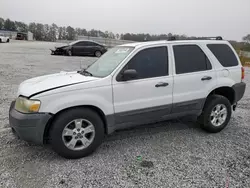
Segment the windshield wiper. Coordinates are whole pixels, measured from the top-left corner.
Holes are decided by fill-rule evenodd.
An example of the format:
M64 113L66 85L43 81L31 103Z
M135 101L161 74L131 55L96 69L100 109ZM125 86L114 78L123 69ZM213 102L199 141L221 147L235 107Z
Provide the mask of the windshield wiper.
M81 70L76 72L83 75L93 76L92 73L89 72L85 69Z

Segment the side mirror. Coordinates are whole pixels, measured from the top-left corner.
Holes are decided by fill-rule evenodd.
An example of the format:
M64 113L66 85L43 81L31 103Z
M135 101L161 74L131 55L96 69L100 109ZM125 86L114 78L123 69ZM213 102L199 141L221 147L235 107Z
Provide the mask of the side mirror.
M135 79L137 77L137 73L135 69L127 69L129 70L125 70L122 75L123 80L126 81Z

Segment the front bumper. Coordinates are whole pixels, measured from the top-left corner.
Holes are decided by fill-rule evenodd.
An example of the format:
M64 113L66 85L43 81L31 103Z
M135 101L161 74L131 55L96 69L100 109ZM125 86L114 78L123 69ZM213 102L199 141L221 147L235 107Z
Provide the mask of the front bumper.
M243 96L245 92L246 86L247 85L243 82L239 82L241 83L238 83L232 86L233 89L235 93L235 98L234 103L237 103Z
M24 114L19 112L14 109L15 102L13 101L11 104L9 112L9 122L10 126L14 131L14 132L19 138L28 142L30 142L38 144L43 144L44 138L44 134L45 128L52 116L48 113L44 113Z
M64 55L65 53L65 51L60 50L60 51L58 50L54 50L50 49L51 51L51 55Z

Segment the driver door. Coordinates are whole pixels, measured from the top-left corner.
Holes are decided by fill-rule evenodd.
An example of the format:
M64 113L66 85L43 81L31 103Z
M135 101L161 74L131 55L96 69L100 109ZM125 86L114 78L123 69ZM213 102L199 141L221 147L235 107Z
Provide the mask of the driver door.
M84 55L86 54L86 42L85 41L81 41L77 43L72 46L72 53L75 55L81 55L79 56Z
M172 108L172 102L173 98L172 94L173 90L173 78L171 69L169 67L168 49L167 46L163 46L159 47L154 47L143 49L136 54L123 68L120 72L117 77L114 77L113 82L114 107L115 115L115 124L123 124L126 128L126 124L139 124L153 120L154 121L163 117L169 115ZM122 73L127 69L132 69L136 70L137 74L137 78L132 80L124 81L122 78Z

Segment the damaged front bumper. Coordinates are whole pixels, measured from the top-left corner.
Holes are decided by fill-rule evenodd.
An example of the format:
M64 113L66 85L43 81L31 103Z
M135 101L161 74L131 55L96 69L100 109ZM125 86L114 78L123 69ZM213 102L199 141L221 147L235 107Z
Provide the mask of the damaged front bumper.
M51 50L51 55L63 55L65 54L61 51L49 49Z
M44 142L44 134L45 128L50 119L51 119L52 115L48 113L41 113L25 114L17 111L14 107L15 102L14 100L11 104L9 112L9 122L10 126L12 129L13 133L21 139L26 141L29 142L37 144L43 144Z
M57 49L53 50L54 49L50 49L51 51L51 55L66 55L66 51Z

